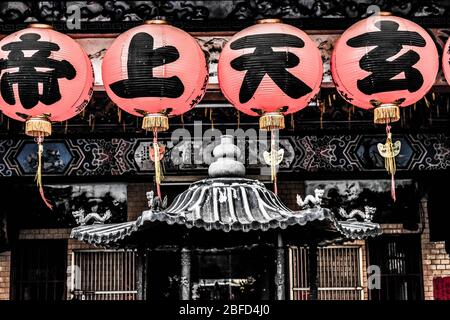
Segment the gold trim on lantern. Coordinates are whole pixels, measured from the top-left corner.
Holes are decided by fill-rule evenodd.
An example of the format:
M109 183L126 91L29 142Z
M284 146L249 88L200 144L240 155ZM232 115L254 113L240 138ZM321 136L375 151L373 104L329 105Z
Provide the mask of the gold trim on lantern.
M142 128L143 129L149 131L155 131L155 130L159 132L163 131L167 131L169 127L169 121L167 116L163 114L159 113L154 113L156 114L146 114L143 119Z
M379 16L393 16L392 12L386 11L380 11L379 14Z
M53 26L47 24L41 23L32 23L27 27L31 28L48 29L53 29Z
M390 103L388 104L383 104L378 107L377 106L374 110L374 123L379 124L386 124L398 121L400 118L400 108L395 104Z
M151 19L153 20L148 20L144 21L144 24L152 24L163 25L167 25L169 24L168 21L167 21L163 19Z
M285 122L283 114L279 112L268 112L270 113L266 113L260 117L259 121L260 129L263 130L267 130L284 129L285 127Z
M277 18L268 18L264 19L261 19L256 21L256 24L267 24L282 23L282 20Z
M39 117L32 117L26 121L25 126L25 133L30 136L35 137L46 137L50 135L51 135L52 131L51 123L48 119L47 117L41 116Z

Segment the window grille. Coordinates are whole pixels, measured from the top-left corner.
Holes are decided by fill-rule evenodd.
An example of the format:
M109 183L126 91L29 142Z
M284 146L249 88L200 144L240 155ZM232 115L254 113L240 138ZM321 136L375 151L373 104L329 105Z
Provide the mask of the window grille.
M135 251L123 250L107 250L97 251L89 250L83 251L81 250L72 252L71 286L71 292L73 299L86 300L135 300L137 295L135 272Z
M318 249L318 296L319 300L360 300L363 298L362 275L361 246L329 246ZM309 296L309 278L308 247L290 247L289 252L290 276L290 300L307 300Z

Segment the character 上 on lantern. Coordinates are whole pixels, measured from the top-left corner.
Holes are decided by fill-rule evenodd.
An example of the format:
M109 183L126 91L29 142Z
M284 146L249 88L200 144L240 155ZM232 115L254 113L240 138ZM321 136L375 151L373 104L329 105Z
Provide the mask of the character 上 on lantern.
M158 194L161 198L159 186L163 176L160 161L162 157L162 149L157 142L158 132L165 131L169 128L168 117L180 115L194 108L200 101L205 93L208 80L208 73L205 55L195 39L186 32L168 24L165 20L149 20L142 25L131 29L117 37L104 56L102 67L102 74L105 90L113 102L117 104L119 108L129 113L143 118L142 128L153 132L154 138L152 151L150 155L155 164L155 178Z

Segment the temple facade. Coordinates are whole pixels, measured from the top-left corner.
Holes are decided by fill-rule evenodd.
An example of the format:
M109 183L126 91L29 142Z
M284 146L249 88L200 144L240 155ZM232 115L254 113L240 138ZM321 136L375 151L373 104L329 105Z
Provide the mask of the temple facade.
M153 1L1 2L0 7L0 38L21 29L31 22L46 23L75 39L86 50L93 65L95 80L93 97L84 112L66 122L54 124L52 136L44 141L43 178L46 195L54 207L50 211L42 202L33 180L37 164L35 142L23 134L22 123L0 116L0 288L0 300L107 300L172 299L212 300L278 299L295 300L319 299L338 300L420 300L449 299L450 273L450 218L447 199L450 171L450 88L440 71L432 90L415 105L401 109L401 121L393 125L393 136L402 146L397 160L396 201L391 200L391 181L376 145L385 141L384 127L373 124L371 112L353 106L340 97L331 79L330 61L335 42L346 28L366 16L371 4L417 22L432 36L440 55L450 34L449 5L444 1L403 1L403 5L393 5L387 1L350 1L254 1L165 1L164 6ZM210 75L206 94L200 104L186 114L170 119L170 130L159 135L165 151L162 161L165 177L161 185L162 199L156 196L154 164L149 155L153 137L141 129L141 120L120 110L105 93L101 76L101 63L107 49L119 34L145 21L161 15L196 38L207 58ZM320 49L324 66L323 82L318 97L306 108L286 118L286 129L279 131L279 145L285 152L278 167L277 193L274 197L270 169L264 161L263 152L268 149L270 136L258 130L257 119L240 113L225 98L218 87L217 62L223 47L233 34L252 24L256 19L276 17L305 31ZM233 151L245 170L245 176L235 167L232 175L211 172L211 164L217 163L213 152L224 135L230 135L239 151Z

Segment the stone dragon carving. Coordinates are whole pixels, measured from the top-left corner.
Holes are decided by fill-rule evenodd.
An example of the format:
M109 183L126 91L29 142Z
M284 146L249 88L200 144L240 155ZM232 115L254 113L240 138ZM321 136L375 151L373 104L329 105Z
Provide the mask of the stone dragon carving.
M166 208L167 206L167 197L166 195L162 201L158 196L155 196L153 191L149 191L151 192L147 192L146 195L148 202L148 207L149 207L151 211L160 211Z
M358 216L364 220L366 222L371 222L373 218L374 213L376 212L376 208L375 207L371 207L366 205L364 208L364 211L363 211L359 209L355 209L351 210L348 214L347 212L343 207L339 208L339 215L346 219L351 221L355 221L356 220L356 216Z
M105 215L104 213L102 217L100 214L94 212L89 214L85 215L85 211L84 209L80 209L76 211L71 212L74 217L77 223L82 226L85 225L92 220L94 221L93 224L102 224L112 216L111 212L110 210L106 210Z
M320 207L321 205L325 190L321 189L315 189L314 192L314 196L312 195L307 195L303 201L302 197L299 195L297 195L297 203L301 209L311 208L316 207Z

